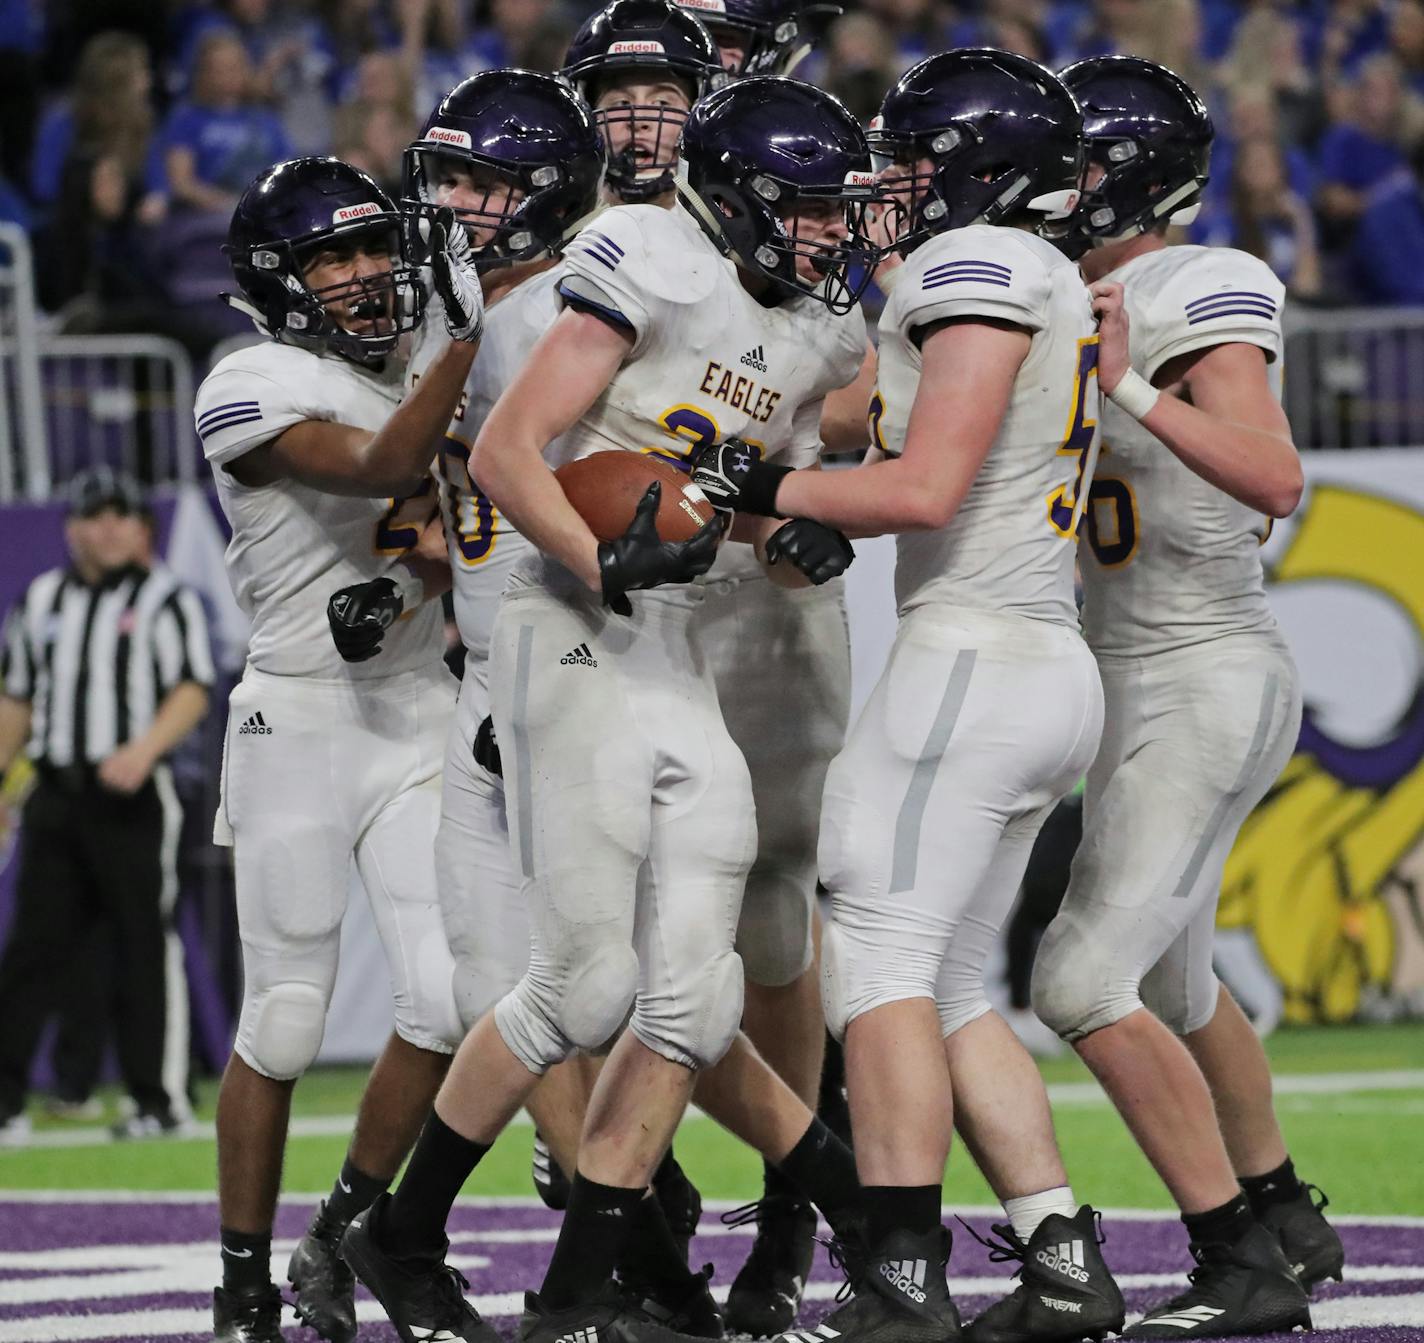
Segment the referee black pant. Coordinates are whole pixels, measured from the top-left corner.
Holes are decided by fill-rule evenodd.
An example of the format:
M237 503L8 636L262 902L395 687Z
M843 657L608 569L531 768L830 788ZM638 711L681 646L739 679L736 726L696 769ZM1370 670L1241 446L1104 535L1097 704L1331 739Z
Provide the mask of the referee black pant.
M111 938L112 1027L125 1086L142 1113L188 1114L189 1018L183 953L173 920L177 891L176 857L181 813L169 768L161 765L142 789L128 797L101 787L92 769L60 771L44 768L23 812L14 922L0 964L0 1116L22 1108L32 1061L44 1024L63 1007L76 971L89 974L93 957L74 957L89 930L102 920Z

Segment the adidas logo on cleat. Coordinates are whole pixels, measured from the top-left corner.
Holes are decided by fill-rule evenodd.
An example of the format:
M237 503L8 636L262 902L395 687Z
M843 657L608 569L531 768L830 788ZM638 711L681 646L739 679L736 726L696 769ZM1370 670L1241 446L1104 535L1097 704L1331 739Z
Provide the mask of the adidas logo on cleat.
M1089 1275L1083 1265L1083 1249L1081 1241L1076 1240L1051 1246L1037 1252L1034 1259L1050 1270L1061 1274L1077 1282L1088 1282Z
M592 656L589 646L585 643L579 645L561 658L561 665L582 665L596 668L599 664ZM558 1343L562 1343L561 1339Z
M595 1327L586 1327L561 1336L554 1343L598 1343L599 1336L598 1331Z
M1040 1294L1040 1300L1051 1309L1068 1313L1082 1313L1082 1303L1048 1296Z
M243 722L238 729L239 735L270 735L272 730L266 723L260 710Z
M762 373L767 371L763 346L759 345L740 356L740 362Z
M880 1264L878 1271L892 1286L917 1304L924 1304L926 1295L923 1289L927 1265L926 1260L888 1261Z
M1155 1326L1168 1325L1186 1330L1190 1330L1200 1326L1208 1326L1216 1317L1226 1313L1223 1309L1215 1308L1202 1304L1165 1314L1147 1317L1147 1322Z

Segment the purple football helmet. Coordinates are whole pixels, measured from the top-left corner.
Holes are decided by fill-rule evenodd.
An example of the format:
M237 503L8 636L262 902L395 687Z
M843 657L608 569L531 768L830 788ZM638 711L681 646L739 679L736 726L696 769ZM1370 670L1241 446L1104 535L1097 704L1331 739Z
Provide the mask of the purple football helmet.
M740 50L740 58L726 68L736 76L765 75L786 76L823 38L831 22L845 11L840 3L818 3L814 0L676 0L680 7L698 16L724 53L729 48Z
M261 173L244 191L234 211L224 249L243 298L223 294L226 302L248 313L263 331L280 341L333 352L362 365L377 365L393 352L401 333L417 326L423 309L422 293L407 254L403 218L379 186L363 172L333 157L305 157L279 164ZM390 257L390 266L340 283L312 289L306 278L307 268L320 253L341 256L357 248ZM344 309L345 326L332 309Z
M1170 69L1136 56L1105 56L1082 60L1061 71L1061 77L1082 104L1088 161L1103 170L1103 177L1086 190L1070 229L1084 243L1140 234L1166 221L1184 225L1196 217L1206 182L1214 130L1207 108L1193 89Z
M572 40L561 73L593 107L608 82L636 74L654 79L670 77L684 88L690 105L727 82L714 41L696 18L665 0L615 0L587 20ZM688 114L678 106L630 102L594 111L593 119L609 145L608 184L625 204L649 201L673 189L677 138Z
M785 295L811 295L838 313L850 311L868 283L876 255L865 236L865 214L875 195L868 144L860 125L836 97L814 86L790 79L748 78L711 94L692 108L681 138L678 189L682 201L721 250L749 270L762 272ZM843 216L849 237L837 245L799 235L797 224L788 220L799 204L820 200ZM809 260L818 277L812 281L797 275L797 259Z
M439 101L419 136L405 152L403 207L426 214L438 206L441 175L458 165L470 173L484 196L478 205L453 211L472 233L477 267L484 269L557 254L585 217L597 207L605 163L605 147L586 104L565 82L550 74L508 69L483 72L464 80Z
M1055 75L1027 57L992 48L967 48L931 56L910 69L888 92L868 135L889 201L895 249L906 255L933 234L977 223L996 225L1039 214L1039 234L1056 241L1078 200L1082 163L1081 114L1075 97Z

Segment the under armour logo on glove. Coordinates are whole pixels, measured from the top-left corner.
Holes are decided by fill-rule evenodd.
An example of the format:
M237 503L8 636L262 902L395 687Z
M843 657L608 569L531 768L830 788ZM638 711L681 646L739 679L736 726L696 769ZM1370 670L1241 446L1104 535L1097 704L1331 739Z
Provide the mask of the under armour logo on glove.
M782 516L775 509L776 491L789 468L768 465L762 461L760 449L735 436L699 450L693 458L692 480L707 496L713 506L723 512L743 512L765 516Z

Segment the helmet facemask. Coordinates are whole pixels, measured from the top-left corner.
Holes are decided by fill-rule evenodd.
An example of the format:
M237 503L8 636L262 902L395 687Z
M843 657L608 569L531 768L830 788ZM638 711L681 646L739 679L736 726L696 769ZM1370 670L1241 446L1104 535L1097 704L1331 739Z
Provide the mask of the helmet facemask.
M1088 154L1090 161L1102 169L1102 177L1085 189L1074 222L1074 231L1085 236L1096 246L1140 235L1166 223L1183 227L1193 222L1200 212L1202 191L1209 179L1184 162L1177 164L1161 163L1162 175L1160 182L1143 185L1144 165L1161 156L1132 138L1089 139Z
M593 110L593 119L608 149L607 184L624 203L644 203L674 190L677 165L677 143L696 93L686 80L665 67L629 67L588 82L586 96ZM681 106L671 102L626 102L602 107L598 106L618 83L676 85L685 101Z

